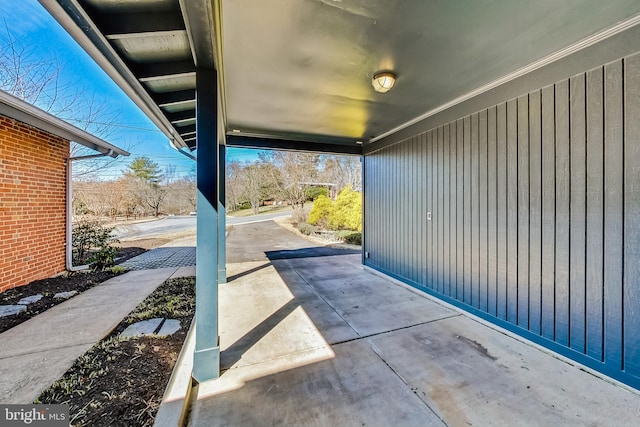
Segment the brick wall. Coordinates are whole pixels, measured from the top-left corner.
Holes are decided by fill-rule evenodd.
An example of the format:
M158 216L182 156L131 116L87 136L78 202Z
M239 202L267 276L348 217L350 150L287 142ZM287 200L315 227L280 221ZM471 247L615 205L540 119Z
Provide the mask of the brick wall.
M0 291L24 285L34 280L50 277L65 270L65 254L66 166L69 150L69 141L17 121L0 116Z

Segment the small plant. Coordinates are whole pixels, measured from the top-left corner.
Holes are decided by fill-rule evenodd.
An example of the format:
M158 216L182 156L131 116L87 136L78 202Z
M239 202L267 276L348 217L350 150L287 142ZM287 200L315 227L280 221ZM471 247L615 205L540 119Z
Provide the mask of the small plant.
M117 248L112 246L108 244L94 252L89 258L89 262L91 266L94 270L101 271L110 266L114 264Z
M298 206L299 207L293 207L292 220L291 218L292 223L297 224L304 222L305 222L306 218L306 214L302 208Z
M144 320L161 317L170 318L178 318L190 316L194 313L195 307L194 296L195 298L195 278L189 277L187 278L179 278L167 280L164 284L137 306L135 310L130 313L124 321L129 324Z
M305 235L310 235L314 234L317 231L315 226L305 222L300 222L297 227L300 232Z
M72 236L72 241L73 261L75 265L81 265L88 264L95 270L102 270L114 264L117 248L112 245L116 243L120 242L111 236L112 227L106 227L98 221L87 218L83 218L74 225Z
M128 269L124 267L118 266L112 266L108 269L112 272L115 273L123 273L127 271Z
M307 200L315 201L320 195L328 196L329 194L327 187L314 185L309 187L306 190Z
M346 243L361 246L362 244L362 233L348 230L341 230L335 233L336 238Z

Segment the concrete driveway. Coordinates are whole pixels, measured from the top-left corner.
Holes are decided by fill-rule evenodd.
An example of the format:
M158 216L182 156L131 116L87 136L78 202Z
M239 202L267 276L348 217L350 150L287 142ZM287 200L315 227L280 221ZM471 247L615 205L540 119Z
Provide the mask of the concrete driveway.
M198 385L189 419L190 426L510 426L637 426L640 419L640 395L598 377L431 299L424 294L364 270L358 254L319 256L288 259L270 259L265 253L286 250L310 250L311 244L265 222L258 231L255 224L238 226L229 239L229 247L236 248L234 239L260 231L265 240L251 238L253 249L229 250L229 283L220 287L220 328L222 376L217 380ZM290 246L269 248L265 241L278 245L291 238Z
M255 261L265 261L271 259L294 258L324 256L343 254L358 254L360 250L346 250L333 245L321 246L288 231L273 221L262 221L239 225L235 225L227 230L227 264Z

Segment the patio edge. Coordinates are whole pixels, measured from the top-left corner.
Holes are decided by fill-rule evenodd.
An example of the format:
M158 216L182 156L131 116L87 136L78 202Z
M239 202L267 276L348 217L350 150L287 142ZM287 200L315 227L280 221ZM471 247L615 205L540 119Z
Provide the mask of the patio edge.
M195 321L192 321L182 348L166 388L159 408L154 421L154 427L170 427L183 426L186 420L193 390L194 382L192 378L193 362L193 354L195 346Z

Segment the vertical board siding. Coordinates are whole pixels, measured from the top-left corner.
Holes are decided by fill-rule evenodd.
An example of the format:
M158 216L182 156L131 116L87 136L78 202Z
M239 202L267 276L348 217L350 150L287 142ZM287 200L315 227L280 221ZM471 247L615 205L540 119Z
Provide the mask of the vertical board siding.
M629 384L640 388L640 53L600 67L461 118L365 156L365 250L370 254L365 263L478 313L484 317Z
M464 166L464 172L463 176L464 184L464 201L463 205L464 217L463 235L464 243L464 271L463 275L464 279L463 288L464 286L463 302L472 306L472 276L471 245L471 221L472 215L471 196L472 192L471 183L472 182L471 175L471 117L465 117L463 122Z
M518 215L518 269L517 280L518 292L517 325L527 330L529 323L528 317L529 313L529 251L530 247L529 232L529 207L530 203L529 192L529 180L530 176L529 165L529 99L527 95L518 98L518 114L516 119L518 147L518 199L517 203Z
M562 346L569 346L569 281L570 273L569 269L570 261L570 154L569 89L568 80L555 84L555 119L556 153L555 169L556 173L555 188L555 229L556 233L555 248L555 341Z
M624 251L623 316L624 369L631 375L640 377L640 345L639 341L640 331L640 119L640 55L636 55L624 61L624 157Z
M478 160L478 184L479 192L478 196L479 226L479 246L478 250L479 258L479 308L483 311L487 312L489 295L488 286L488 224L488 207L487 203L488 197L487 179L488 157L487 151L488 141L488 118L487 111L485 110L479 113L479 130L478 128L479 142L478 147L479 151Z
M570 262L570 290L569 294L570 304L570 347L580 352L584 352L585 346L585 323L586 311L585 298L586 278L585 269L586 247L586 130L585 75L578 75L570 80Z
M517 324L518 300L518 188L518 150L517 127L517 119L518 113L516 100L512 100L507 103L506 121L507 143L507 228L507 250L506 254L507 274L507 321L513 324Z
M496 266L497 272L496 281L497 293L496 297L497 309L496 316L503 320L507 320L508 297L509 299L508 286L508 269L507 226L507 194L508 190L507 165L507 125L506 104L502 103L497 108L496 131L497 135L496 148L497 152L496 191L497 202L496 207L496 233L497 237L496 260Z
M476 307L480 307L480 298L483 293L480 284L480 241L479 237L480 221L480 216L479 201L480 197L479 176L479 168L478 166L480 153L479 150L479 114L473 114L471 122L471 203L470 207L471 213L471 295L472 305Z
M434 131L430 131L428 134L428 142L429 160L428 158L430 187L433 191L429 196L429 211L432 219L429 221L430 233L430 239L431 244L429 266L430 267L428 288L435 289L435 281L437 277L437 253L439 249L437 245L437 213L436 209L437 183L437 176L435 172L437 150L434 149L437 142L437 134L434 140Z
M495 107L488 110L487 145L487 253L487 276L488 300L487 311L491 314L495 316L497 315L497 226L497 185L496 181L497 165L497 155L496 150L497 146L496 113Z
M449 296L457 297L456 279L457 259L456 249L457 237L457 187L456 183L457 163L457 150L456 127L456 122L449 123L449 156L450 160L449 169L449 175L450 179L449 184L450 193L449 202L449 254Z
M623 163L624 154L623 145L623 75L621 62L605 65L604 110L605 129L604 176L604 289L603 295L604 305L604 362L619 369L623 369L623 344L622 340L623 326L623 294L621 285L623 281L623 250L624 240L623 233L624 169L620 167Z
M443 126L440 131L439 144L439 164L443 166L440 171L441 195L439 207L441 220L440 223L440 238L441 258L440 281L440 292L448 296L448 269L449 247L448 233L449 221L449 208L448 204L449 194L448 163L448 126Z
M456 153L457 158L456 181L456 239L456 294L455 299L459 300L463 300L464 294L464 124L463 120L457 120L456 125Z
M555 131L556 127L555 120L554 87L550 86L542 89L542 110L541 114L542 148L542 162L541 166L542 180L542 201L541 270L541 333L545 338L553 340L555 336L555 292L556 288L555 279L555 250L556 244L555 233L556 229L555 218L556 213L555 194L556 185L555 181L556 161Z
M537 91L529 94L529 138L530 142L529 159L530 176L529 185L529 281L529 330L539 335L541 334L541 278L542 268L541 263L542 255L542 174L541 107L541 92Z
M598 360L602 360L603 318L602 306L603 282L603 222L604 218L603 205L604 179L603 112L603 70L600 68L587 73L586 86L587 90L586 99L587 136L586 149L587 176L586 213L586 313L586 351L588 355Z

